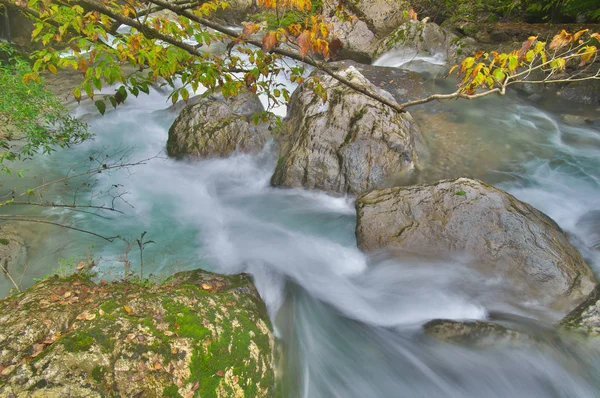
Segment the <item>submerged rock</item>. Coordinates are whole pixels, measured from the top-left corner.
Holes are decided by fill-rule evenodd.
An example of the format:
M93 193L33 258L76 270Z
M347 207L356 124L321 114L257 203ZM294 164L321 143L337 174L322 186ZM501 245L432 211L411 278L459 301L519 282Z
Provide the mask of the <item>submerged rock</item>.
M0 301L0 396L68 397L163 397L167 396L238 397L265 397L273 394L273 337L265 306L247 275L223 276L200 271L178 273L162 285L147 287L125 282L96 284L77 274L66 279L50 278L36 284L26 291Z
M397 177L411 175L417 168L419 161L418 151L424 149L421 134L409 113L399 113L375 100L341 83L332 77L318 73L319 81L328 97L325 103L306 82L297 88L291 98L286 123L289 133L282 144L279 161L271 182L277 186L317 189L340 194L354 194L378 187ZM350 66L338 73L364 89L375 92L394 102L392 95L371 84L355 67Z
M444 180L432 185L393 188L373 191L358 198L356 204L358 218L356 232L359 248L370 252L385 247L408 252L438 255L446 255L450 253L463 253L470 256L472 265L486 276L507 278L525 302L530 300L563 313L578 305L593 288L596 282L594 275L577 250L573 247L564 233L553 220L531 206L500 190L476 180L462 178L455 180Z
M561 326L591 335L596 336L600 335L600 286L599 284L581 304L567 315L560 323Z
M439 340L452 343L480 347L485 347L498 344L515 343L526 343L531 341L529 336L525 335L518 331L510 329L495 323L484 321L459 321L451 320L437 319L426 323L423 327L426 334Z
M0 263L9 273L14 274L16 264L17 265L21 265L25 263L26 255L26 248L24 239L20 235L15 228L13 228L7 225L0 225ZM4 276L4 271L0 270L0 275Z
M269 137L269 130L266 124L255 125L253 121L254 115L264 112L264 108L257 95L249 91L245 90L240 92L238 96L225 98L220 94L213 94L186 106L170 128L167 149L169 156L178 157L210 157L227 156L236 151L247 152L260 152Z

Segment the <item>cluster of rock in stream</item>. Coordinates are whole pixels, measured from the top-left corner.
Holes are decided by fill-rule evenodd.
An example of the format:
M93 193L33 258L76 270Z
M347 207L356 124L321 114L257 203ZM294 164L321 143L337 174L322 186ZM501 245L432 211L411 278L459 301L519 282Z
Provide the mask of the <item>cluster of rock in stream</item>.
M170 130L167 151L172 157L225 157L237 152L258 152L268 140L275 140L278 159L271 181L274 186L316 189L335 195L357 195L357 244L366 253L384 249L399 255L408 252L437 255L460 253L469 255L473 268L485 275L504 277L519 288L522 300L534 300L567 317L559 325L593 335L600 335L600 291L593 273L563 231L548 216L500 190L474 179L445 180L431 185L412 185L430 156L421 128L409 113L398 113L326 75L316 73L329 99L325 103L306 85L299 86L292 96L282 130L275 131L265 123L254 124L253 116L265 111L258 97L247 90L235 99L213 94L196 98L184 108ZM23 292L0 301L0 397L124 396L131 397L195 396L248 397L272 396L274 387L273 336L264 305L248 276L223 276L197 271L178 274L163 284L148 288L124 282L97 284L77 274L67 279L49 278ZM456 59L467 44L433 23L404 20L405 1L353 2L352 11L363 19L349 28L326 13L338 26L347 56L368 62L387 51L399 48L432 55L442 52L447 60ZM423 97L427 91L419 74L344 61L330 64L339 74L364 89L398 102ZM458 343L522 342L530 340L518 332L492 322L462 322L435 319L423 327L430 336ZM14 262L21 256L22 241L0 238L0 254Z

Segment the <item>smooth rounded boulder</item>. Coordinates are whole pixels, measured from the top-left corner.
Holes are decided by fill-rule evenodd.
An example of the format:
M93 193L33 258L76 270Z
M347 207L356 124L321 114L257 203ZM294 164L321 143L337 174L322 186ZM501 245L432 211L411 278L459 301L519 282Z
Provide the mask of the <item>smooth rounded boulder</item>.
M311 78L297 88L291 98L285 123L288 133L282 140L278 164L271 181L274 186L301 187L321 190L336 194L357 194L414 174L419 164L419 152L426 150L421 134L409 113L401 113L351 88L328 75L317 72L316 76L327 97L327 101L317 94L309 84ZM390 101L394 101L392 95L369 82L355 67L350 66L336 72L357 86L385 97Z
M254 115L262 113L265 109L257 95L247 90L242 90L237 96L225 98L222 94L211 94L185 107L173 124L170 129L167 144L167 152L170 157L194 157L198 158L211 157L225 157L236 151L248 153L260 152L269 137L270 133L267 125L262 123L255 125L253 121Z
M488 277L507 279L524 300L564 313L572 309L584 300L596 284L594 275L580 254L573 246L558 225L546 215L509 194L479 181L464 178L453 180L444 180L432 185L398 187L373 191L359 197L356 202L358 220L356 234L359 247L367 252L385 248L407 252L443 256L456 253L467 255L472 266Z

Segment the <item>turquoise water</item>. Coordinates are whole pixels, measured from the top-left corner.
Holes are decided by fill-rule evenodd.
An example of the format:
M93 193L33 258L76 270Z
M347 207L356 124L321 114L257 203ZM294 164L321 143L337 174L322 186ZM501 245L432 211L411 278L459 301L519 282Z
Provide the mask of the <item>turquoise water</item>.
M169 111L165 93L153 90L150 96L129 100L125 106L98 117L90 104L78 106L73 112L89 120L96 139L76 148L36 158L27 175L60 178L76 163L78 171L86 169L95 153L124 154L132 161L154 158L137 167L97 175L94 179L55 186L45 197L57 194L66 204L78 190L78 202L111 203L116 193L115 206L124 214L102 213L103 217L63 210L19 209L13 211L43 214L54 220L108 236L120 235L133 244L128 253L134 271L139 267L139 254L133 242L144 230L153 242L144 251L145 274L165 275L178 271L199 268L227 273L248 272L253 275L284 346L282 391L289 397L479 397L600 396L600 344L570 336L546 338L548 322L558 316L531 303L524 304L515 298L508 281L487 279L464 266L458 258L428 260L416 258L392 259L381 253L366 256L356 248L353 198L338 198L315 192L271 188L268 184L277 159L270 145L257 155L235 155L229 158L199 161L177 161L164 157L167 131L177 114ZM597 252L588 247L589 233L577 220L600 208L600 128L593 124L566 123L562 113L593 113L594 109L530 103L516 95L506 99L488 98L477 103L453 102L435 110L445 117L441 121L421 112L432 149L431 166L423 172L423 182L461 176L482 178L508 191L550 215L567 231L596 271L600 271ZM29 224L22 231L30 240L24 284L51 272L62 256L62 264L76 263L90 251L99 259L99 271L117 277L121 271L128 244L121 240L111 243L73 231ZM472 349L435 342L423 335L420 326L432 318L487 319L493 313L510 313L529 319L541 343L523 347L502 346L484 349ZM4 186L32 186L32 179L4 181ZM1 279L0 294L5 295L11 284Z

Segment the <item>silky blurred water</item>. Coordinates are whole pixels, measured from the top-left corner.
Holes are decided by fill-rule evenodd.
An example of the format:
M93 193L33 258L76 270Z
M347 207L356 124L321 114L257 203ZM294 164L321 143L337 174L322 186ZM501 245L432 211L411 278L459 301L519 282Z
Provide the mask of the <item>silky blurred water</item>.
M465 266L462 258L394 258L383 252L367 255L356 249L354 198L329 196L323 193L270 187L269 181L277 160L271 145L257 155L236 154L228 158L197 161L177 161L164 157L168 129L177 114L167 110L166 94L154 89L149 96L128 100L126 105L99 117L91 104L80 105L73 112L89 121L96 138L76 148L36 158L29 166L28 178L4 181L3 186L31 186L33 176L60 177L74 164L84 167L91 153L129 153L132 161L160 156L132 169L100 174L90 186L79 187L79 201L111 191L127 193L114 203L124 214L104 214L104 218L82 213L52 210L43 211L54 221L67 223L108 236L121 235L132 243L144 230L154 242L144 250L145 274L167 275L177 271L201 268L225 273L250 272L266 304L285 353L280 364L280 394L291 397L600 397L600 343L571 336L554 337L548 322L557 316L538 306L516 300L510 281L486 278ZM600 271L597 252L590 246L590 230L578 221L589 212L600 209L600 131L596 125L565 123L562 113L582 113L581 108L563 105L558 113L514 95L507 98L487 98L477 102L451 102L432 114L416 109L431 147L431 162L421 175L422 182L461 176L483 178L547 213L567 231L596 271ZM50 272L62 256L78 262L89 250L100 259L99 271L118 277L128 245L121 240L110 244L94 237L67 230L31 225L22 232L31 237L23 284ZM423 334L421 325L431 319L486 319L495 313L514 314L536 326L531 333L540 334L539 343L523 346L500 345L488 348L467 348L434 341ZM59 194L66 203L77 186L58 186L45 195ZM139 266L138 251L128 253L135 269ZM0 294L5 295L11 284L1 279ZM100 202L113 200L109 197L99 197Z

